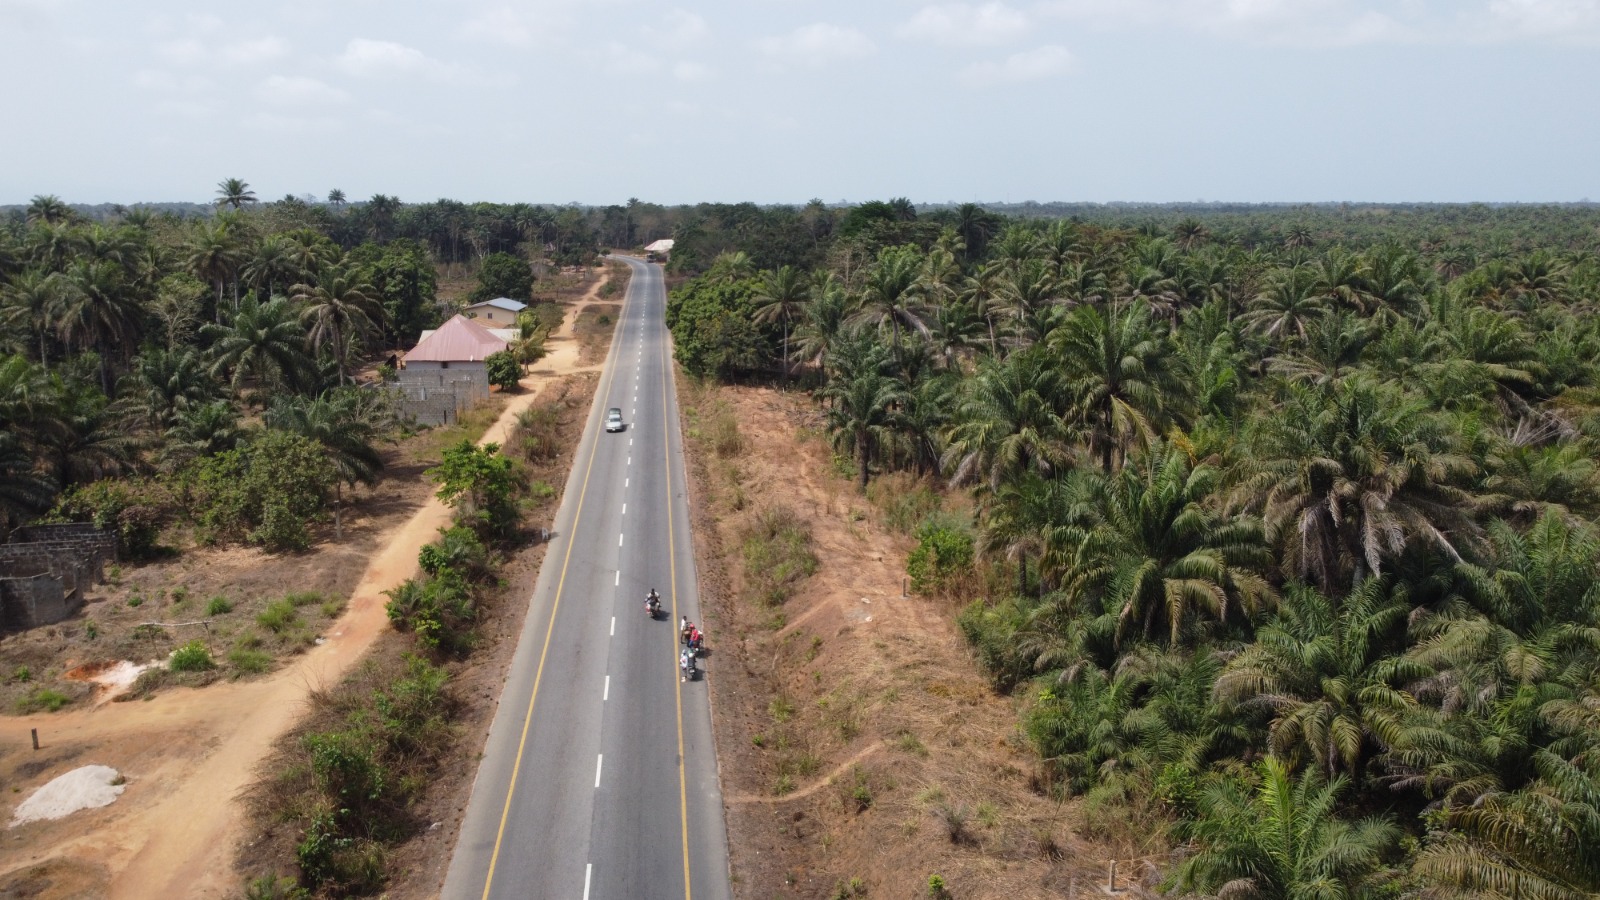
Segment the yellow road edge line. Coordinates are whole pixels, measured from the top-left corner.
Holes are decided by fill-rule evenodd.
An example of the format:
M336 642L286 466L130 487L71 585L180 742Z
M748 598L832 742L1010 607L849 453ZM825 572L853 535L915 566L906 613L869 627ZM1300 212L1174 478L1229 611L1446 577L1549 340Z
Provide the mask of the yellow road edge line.
M570 535L543 645L541 651L534 684L521 732L517 752L487 872L482 898L488 900L519 773L536 701L542 679L542 673L553 633L553 625L558 613L576 533L578 529L600 437L598 432L593 442L583 481ZM608 351L606 381L606 393L614 382L615 366L611 364L618 338L622 331L620 327L614 332L612 349ZM625 294L623 310L618 317L625 319L628 299ZM603 392L597 392L596 398L603 396Z
M692 892L687 817L686 776L683 716L682 681L675 694L677 718L678 762L680 789L680 820L684 878L685 900L692 900ZM667 516L669 539L669 562L674 612L677 616L677 587L675 557L675 530L673 526L672 483L672 471L670 453L670 433L664 430L664 467L666 476ZM668 380L672 377L670 363L664 353L662 368L663 372L662 391L664 420L670 408L667 401ZM677 428L678 424L675 420L670 427Z

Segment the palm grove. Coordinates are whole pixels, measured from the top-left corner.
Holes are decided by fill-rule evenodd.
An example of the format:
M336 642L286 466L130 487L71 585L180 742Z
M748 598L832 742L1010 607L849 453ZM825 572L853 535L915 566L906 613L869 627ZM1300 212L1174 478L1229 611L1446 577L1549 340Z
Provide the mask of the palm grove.
M1597 218L1592 210L1442 207L1363 216L1341 208L1105 215L1095 221L1007 220L971 205L924 214L898 201L863 205L811 229L807 210L768 215L780 243L752 240L702 214L678 226L688 280L668 304L680 361L696 375L795 379L813 389L835 450L864 488L883 472L902 471L972 491L972 521L936 513L921 526L911 575L926 588L973 598L961 624L999 689L1024 697L1024 725L1052 790L1089 796L1097 821L1163 822L1177 853L1166 884L1180 894L1268 897L1453 896L1571 898L1600 896L1600 546L1595 441L1600 435Z
M344 487L374 481L382 463L376 447L395 424L383 394L355 388L355 373L378 352L405 348L443 315L435 299L439 266L498 272L492 262L515 261L526 274L528 256L556 265L591 261L597 238L588 213L521 205L437 203L406 205L385 194L348 206L338 190L323 204L294 197L263 204L239 178L220 182L213 211L114 208L90 216L46 195L0 219L0 533L43 514L95 521L120 532L126 552L145 553L165 526L187 526L202 540L247 541L282 550L307 546L315 521L338 514Z

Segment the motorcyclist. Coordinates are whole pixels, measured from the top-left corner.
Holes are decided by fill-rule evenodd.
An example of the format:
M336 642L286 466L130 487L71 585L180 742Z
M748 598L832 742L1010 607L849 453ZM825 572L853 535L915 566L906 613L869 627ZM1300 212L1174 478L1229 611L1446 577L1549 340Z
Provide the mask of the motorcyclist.
M689 648L685 648L680 655L681 680L686 682L695 668L694 657Z
M646 607L647 611L652 618L656 615L660 608L660 597L656 590L652 588L646 598Z

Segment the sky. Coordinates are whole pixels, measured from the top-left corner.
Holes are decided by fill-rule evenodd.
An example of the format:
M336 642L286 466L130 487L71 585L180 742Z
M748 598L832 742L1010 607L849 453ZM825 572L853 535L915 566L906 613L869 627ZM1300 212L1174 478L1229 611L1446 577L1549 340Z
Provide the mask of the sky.
M929 3L916 0L451 0L263 0L249 4L179 0L0 0L0 205L52 193L71 203L209 201L222 178L244 178L263 200L341 190L353 201L381 192L403 199L552 203L835 202L907 196L914 201L1553 202L1600 199L1600 0L997 0Z

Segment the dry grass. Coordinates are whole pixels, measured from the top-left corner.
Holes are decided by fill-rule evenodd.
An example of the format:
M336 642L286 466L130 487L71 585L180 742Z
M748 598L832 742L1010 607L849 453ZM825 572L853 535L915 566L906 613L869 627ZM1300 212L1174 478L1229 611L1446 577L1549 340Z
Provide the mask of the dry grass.
M685 385L680 381L699 500L696 523L704 590L719 621L722 664L710 673L736 878L747 895L825 897L842 885L859 884L873 896L925 896L930 874L941 873L954 897L1059 898L1074 884L1090 885L1110 849L1089 845L1075 831L1077 806L1060 804L1036 791L1037 760L1017 730L1013 700L994 694L957 632L954 613L967 598L932 600L900 596L910 530L946 502L933 487L899 475L880 481L864 499L835 467L803 397L762 390ZM766 593L777 536L801 530L818 564L813 574L788 581L779 619ZM739 423L741 449L729 457L717 452L715 420L725 416Z

